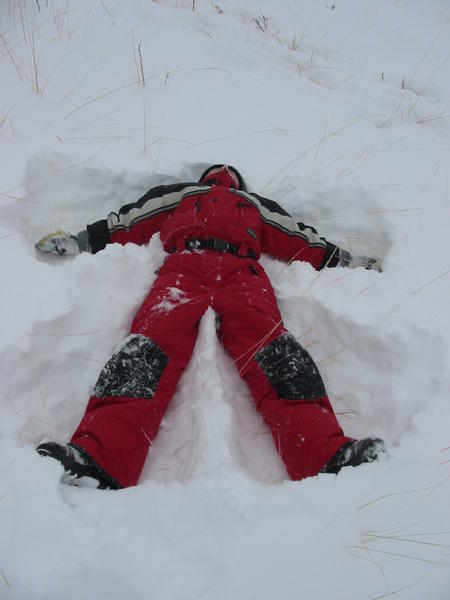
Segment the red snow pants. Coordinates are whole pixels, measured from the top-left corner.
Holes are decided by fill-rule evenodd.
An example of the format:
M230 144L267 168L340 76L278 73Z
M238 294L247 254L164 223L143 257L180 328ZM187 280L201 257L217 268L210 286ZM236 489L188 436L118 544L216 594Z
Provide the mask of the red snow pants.
M331 407L320 375L310 355L284 327L270 281L259 263L251 259L209 250L171 254L167 257L149 294L133 321L129 337L118 347L101 372L85 413L70 442L83 450L122 487L132 486L138 482L150 444L157 434L161 420L174 393L177 383L193 352L200 320L210 305L220 317L219 337L251 391L255 404L271 431L277 449L292 479L299 480L317 473L349 438L344 436Z

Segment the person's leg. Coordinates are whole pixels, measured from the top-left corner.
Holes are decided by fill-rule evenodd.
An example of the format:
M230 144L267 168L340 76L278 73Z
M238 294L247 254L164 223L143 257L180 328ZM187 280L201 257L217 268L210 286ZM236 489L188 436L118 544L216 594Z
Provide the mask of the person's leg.
M90 399L85 414L71 440L71 445L87 454L123 487L136 484L142 470L149 446L156 435L162 418L173 394L178 380L192 353L197 334L198 324L209 303L209 296L198 282L195 272L184 271L183 257L177 255L168 257L144 303L133 321L129 337L120 344L101 372Z
M233 359L241 375L250 388L257 408L270 428L275 444L291 478L297 480L317 474L324 466L350 438L344 436L332 409L320 374L310 355L284 327L270 282L261 265L244 260L241 268L229 276L229 285L216 289L213 305L221 317L220 338Z

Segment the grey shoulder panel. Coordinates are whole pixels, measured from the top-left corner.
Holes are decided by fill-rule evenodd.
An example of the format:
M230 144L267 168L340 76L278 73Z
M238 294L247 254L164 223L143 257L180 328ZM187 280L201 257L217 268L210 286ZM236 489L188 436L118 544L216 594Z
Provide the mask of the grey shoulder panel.
M263 197L257 194L233 190L234 193L244 197L258 209L262 221L288 235L298 237L304 240L311 247L317 247L326 248L326 242L318 233L314 228L303 226L302 229L292 216L288 213L276 202Z
M169 211L175 208L186 196L197 193L206 193L210 189L196 184L180 184L168 186L160 186L151 190L143 197L138 202L122 207L118 213L113 212L109 214L107 220L110 233L123 229L128 229L138 222L165 211Z

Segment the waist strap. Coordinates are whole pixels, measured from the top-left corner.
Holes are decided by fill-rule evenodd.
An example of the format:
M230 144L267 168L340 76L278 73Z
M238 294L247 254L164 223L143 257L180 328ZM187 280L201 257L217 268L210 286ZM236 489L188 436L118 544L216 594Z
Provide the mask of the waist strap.
M185 241L185 248L190 251L200 249L204 249L213 250L219 252L224 252L236 255L239 255L239 250L240 246L217 238L207 238L203 239L189 239ZM250 258L257 261L257 255L252 251L249 248L243 258ZM176 252L176 249L172 250Z

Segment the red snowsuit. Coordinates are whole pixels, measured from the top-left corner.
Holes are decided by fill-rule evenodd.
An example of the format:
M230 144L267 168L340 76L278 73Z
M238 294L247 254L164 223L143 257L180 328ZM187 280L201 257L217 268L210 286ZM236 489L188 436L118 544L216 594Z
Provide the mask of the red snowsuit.
M97 252L109 242L147 244L153 234L159 230L164 249L169 253L148 296L133 321L129 337L120 345L101 372L83 418L70 443L87 453L120 487L135 485L138 481L151 442L156 436L161 420L193 351L200 319L210 305L220 317L219 337L250 389L256 406L270 429L277 449L292 479L297 480L316 474L349 438L344 436L331 407L320 375L310 355L284 327L271 284L258 260L261 250L286 261L297 260L307 261L317 269L338 264L339 249L319 236L315 230L297 223L278 204L257 195L219 185L185 183L153 188L137 202L87 227L92 251Z

